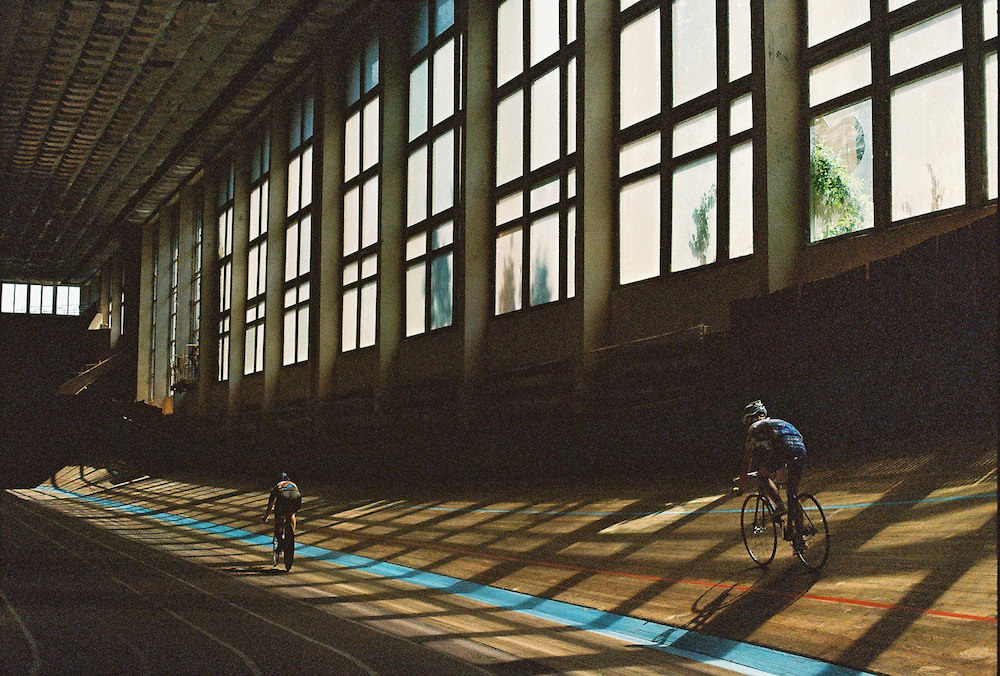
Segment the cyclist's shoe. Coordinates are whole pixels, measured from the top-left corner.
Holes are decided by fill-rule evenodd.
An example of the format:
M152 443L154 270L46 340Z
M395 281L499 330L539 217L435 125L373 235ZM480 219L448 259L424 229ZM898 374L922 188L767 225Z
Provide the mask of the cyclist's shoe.
M795 552L802 552L806 550L807 546L804 536L798 535L792 539L793 544L793 548Z

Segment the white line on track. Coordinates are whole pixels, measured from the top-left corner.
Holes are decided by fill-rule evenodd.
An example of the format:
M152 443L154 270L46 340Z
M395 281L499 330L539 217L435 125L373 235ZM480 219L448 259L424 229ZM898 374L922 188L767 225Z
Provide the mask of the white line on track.
M24 635L32 656L32 665L28 675L35 676L39 672L41 665L41 658L39 649L35 640L32 634L20 617L12 603L0 589L0 600L2 600L8 609Z

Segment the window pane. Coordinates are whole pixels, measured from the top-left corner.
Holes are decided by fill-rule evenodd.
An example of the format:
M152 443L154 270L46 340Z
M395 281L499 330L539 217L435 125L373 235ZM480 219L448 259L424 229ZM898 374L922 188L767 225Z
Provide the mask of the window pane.
M309 305L298 307L297 316L298 330L297 337L297 354L296 361L303 361L308 359L309 325Z
M557 203L559 200L559 194L561 183L560 178L555 178L547 181L531 190L529 199L530 211L534 212Z
M515 193L502 199L497 203L496 212L496 225L502 225L523 216L523 198L522 193Z
M998 36L998 4L997 0L984 0L983 4L984 26L984 41Z
M752 144L748 142L733 149L730 155L730 181L729 254L730 258L735 258L753 253L753 159Z
M961 67L957 67L892 91L891 98L892 141L891 146L892 170L892 219L896 220L963 204L965 197L963 82Z
M297 101L292 107L290 112L289 129L289 151L293 151L298 148L302 141L301 132L301 108Z
M378 268L378 256L377 254L368 256L361 261L361 270L360 275L362 279L366 279L377 274Z
M357 262L353 262L344 266L343 279L345 285L351 284L359 280L359 265Z
M425 332L425 299L426 267L424 262L406 269L406 337Z
M41 285L33 284L29 286L29 313L34 314L39 314L41 311Z
M808 44L812 46L869 21L870 17L870 9L869 0L808 0Z
M729 75L731 82L750 73L752 69L751 28L751 15L750 0L729 0Z
M435 250L453 243L454 239L454 225L451 221L443 224L435 229L431 234L431 249Z
M307 274L311 268L311 217L307 214L300 223L299 230L299 258L298 275Z
M312 155L313 157L312 147L310 146L302 154L301 168L302 172L300 208L308 207L312 201Z
M364 77L364 90L366 93L376 86L379 81L379 52L378 41L373 39L366 47L364 57L364 69L363 73Z
M559 296L560 251L559 240L559 214L553 214L533 223L531 227L530 248L530 304L534 306L557 300Z
M717 160L712 156L677 169L673 175L673 184L671 228L671 271L679 271L711 263L716 260L717 242Z
M567 298L571 298L575 296L575 244L576 220L576 209L572 208L568 211L567 218Z
M560 122L559 70L555 69L544 75L534 82L531 88L531 134L530 138L531 154L531 169L533 170L559 158Z
M577 114L576 101L577 93L576 80L577 76L576 65L576 59L574 58L567 63L567 90L566 94L567 108L567 153L574 153L576 149L577 123Z
M455 72L455 41L451 40L436 52L434 59L433 124L436 124L454 114L455 84L454 80Z
M260 201L261 189L258 185L251 193L249 203L249 232L248 239L251 241L259 237L261 220L260 215Z
M496 243L496 285L495 314L501 314L521 309L522 303L521 297L522 281L522 230L518 228L498 237Z
M888 5L888 9L890 12L901 7L912 3L917 0L889 0Z
M816 105L868 85L872 84L871 59L871 47L865 47L811 69L809 78L810 96L810 105Z
M360 166L360 112L356 112L348 118L345 128L345 180L350 180L359 174Z
M0 292L0 312L9 313L13 312L14 300L14 285L9 283L3 283Z
M355 287L344 292L342 314L343 319L342 338L342 351L349 351L357 348L357 322L358 300L358 292Z
M256 351L256 370L263 370L264 358L264 344L265 328L263 324L259 324L256 329L257 330Z
M523 158L523 140L522 131L523 119L522 92L518 90L500 103L497 109L497 185L501 185L521 175ZM514 0L507 0L508 4Z
M379 206L378 193L379 177L376 175L364 184L363 188L362 205L362 237L361 244L362 248L372 245L378 241L379 231Z
M454 24L454 0L437 0L436 4L435 23L435 35L439 35Z
M296 338L295 334L296 322L296 313L294 309L290 309L285 311L283 318L283 365L287 365L295 363L295 356Z
M426 219L427 215L427 147L423 146L410 155L408 162L407 197L407 225L413 225Z
M405 251L405 259L408 261L423 255L427 253L427 244L425 232L420 234L407 240Z
M502 85L520 73L523 66L523 49L522 45L523 23L522 0L505 0L498 8L497 50L498 61L497 86Z
M677 157L687 152L709 145L717 140L717 127L718 123L716 109L707 112L678 124L673 131L673 156Z
M624 129L659 112L661 96L660 83L660 15L658 9L623 28L620 44L620 126Z
M433 258L431 272L431 330L452 325L453 271L453 256L450 252L444 255Z
M285 258L285 281L289 281L298 276L298 262L297 258L299 248L298 223L293 223L287 227L286 231Z
M375 345L377 312L376 301L376 284L373 282L363 286L361 292L361 319L359 347L365 347Z
M289 162L288 173L288 182L287 205L286 215L291 215L297 212L300 207L300 170L301 158L298 155Z
M660 261L660 180L658 175L623 187L620 197L619 250L620 274L620 283L625 284L659 275Z
M252 298L257 295L258 261L259 249L255 245L251 250L248 256L247 296L248 298Z
M730 134L734 135L751 128L753 126L752 105L752 96L748 94L735 100L731 105L730 116Z
M872 122L872 109L870 99L857 104L813 119L811 127L810 173L811 229L810 242L873 226L872 159L873 155L871 126Z
M421 0L414 15L413 32L411 44L411 53L415 53L428 44L428 4L427 0Z
M659 163L661 159L661 147L660 134L656 133L626 145L622 147L619 160L619 176L624 176Z
M927 20L893 35L890 40L890 74L895 74L962 48L962 33L961 8L957 9Z
M675 0L672 6L673 32L672 48L673 70L673 106L677 105L716 88L716 57L717 53L715 0Z
M362 152L362 169L366 170L375 165L379 159L379 99L377 98L367 104L364 109L363 125L364 129L364 134Z
M68 287L62 286L58 286L56 290L56 314L68 314ZM14 299L11 311L17 312L17 303L16 299L18 295L18 285L14 285Z
M988 199L994 199L998 198L998 57L996 51L986 58L985 68L986 94L986 127L988 178ZM996 12L996 2L992 10Z
M245 332L244 376L254 373L254 364L256 353L256 327L248 327Z
M455 135L454 131L449 131L435 141L433 151L432 213L436 214L452 206L454 202L454 141Z
M535 64L558 50L560 37L559 18L559 0L530 0L530 25L531 65Z
M81 291L80 287L69 287L69 298L68 302L69 308L69 313L72 315L80 315L80 297Z
M355 186L346 193L344 200L344 255L348 255L357 251L359 247L360 219L360 206L359 202L360 188Z
M428 74L428 62L424 60L412 70L410 77L409 110L409 140L412 140L427 130L428 110L428 89L429 85Z

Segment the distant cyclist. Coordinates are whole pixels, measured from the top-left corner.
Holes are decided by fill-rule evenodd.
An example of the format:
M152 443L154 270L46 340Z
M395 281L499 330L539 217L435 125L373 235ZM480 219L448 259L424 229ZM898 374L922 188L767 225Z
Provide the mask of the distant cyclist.
M775 519L787 513L788 509L778 493L774 478L783 468L787 470L786 484L788 504L798 507L797 494L804 473L806 452L802 435L793 425L783 420L769 417L766 408L759 399L747 405L743 410L742 422L746 431L744 470L739 479L738 490L742 493L749 470L756 469L761 488L775 504ZM797 532L802 523L802 515L799 509L793 509L792 517ZM792 544L798 551L805 548L804 539L799 535Z
M280 537L286 518L290 520L293 533L296 525L296 513L301 506L302 499L301 494L296 484L290 480L287 474L282 472L277 483L271 490L267 506L261 521L266 522L269 514L273 508L275 516L274 523L274 529L275 537Z

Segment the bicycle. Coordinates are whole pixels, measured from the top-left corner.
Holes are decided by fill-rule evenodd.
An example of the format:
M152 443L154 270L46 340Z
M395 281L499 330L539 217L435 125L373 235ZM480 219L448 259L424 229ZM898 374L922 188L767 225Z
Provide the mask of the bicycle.
M293 564L295 555L295 541L294 532L290 517L285 517L283 526L279 532L275 532L272 538L272 550L273 566L277 566L279 560L283 560L284 565L286 572L290 570Z
M817 571L821 569L828 558L830 547L829 529L825 515L817 499L809 493L799 493L795 498L795 504L788 504L788 513L775 519L772 501L763 490L747 495L741 510L741 529L743 541L752 560L763 568L769 565L775 556L778 538L778 527L782 526L783 538L793 544L797 535L801 535L805 543L804 549L793 549L797 558L810 570ZM795 519L791 518L793 509L798 509L802 515L801 532L796 528ZM749 472L748 476L757 476L757 472Z

